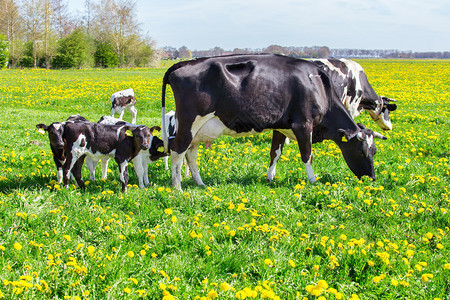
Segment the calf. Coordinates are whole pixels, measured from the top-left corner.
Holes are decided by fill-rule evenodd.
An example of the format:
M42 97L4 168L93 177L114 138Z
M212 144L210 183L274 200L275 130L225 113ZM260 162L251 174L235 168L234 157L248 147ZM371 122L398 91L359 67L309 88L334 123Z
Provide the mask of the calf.
M126 192L128 180L127 164L137 156L141 150L149 150L151 133L149 128L145 126L140 126L134 127L123 125L106 125L94 123L70 123L65 126L63 137L66 141L66 160L63 166L63 176L64 184L68 187L69 179L68 173L71 172L80 187L84 190L85 186L81 176L81 168L86 155L95 159L106 156L114 158L119 166L120 178L122 185L122 192ZM143 172L142 164L140 161L135 163L136 172L138 176L142 176Z
M161 131L161 129L158 125L150 128L150 131L152 134L150 138L150 146L148 151L141 150L135 158L135 162L136 160L139 165L139 161L141 161L140 165L142 165L143 171L143 176L138 176L139 183L139 187L142 188L149 184L148 173L148 165L162 157L167 158L168 156L163 149L163 143L161 139L153 135L153 131ZM110 125L125 125L133 127L137 127L138 125L131 124L116 118L109 116L102 116L98 122L99 124ZM135 165L135 170L138 175L139 170ZM164 160L167 161L167 159Z
M135 107L136 102L134 93L133 89L129 89L120 91L112 94L111 99L111 116L114 117L115 112L119 113L119 119L122 120L125 110L125 109L129 110L132 115L132 124L136 124L136 118L137 110Z
M49 141L54 160L57 170L57 180L60 185L62 183L63 175L63 171L62 167L65 162L66 158L66 143L63 138L64 130L66 124L71 123L79 122L90 123L87 119L79 115L71 115L66 121L62 122L56 122L52 123L48 126L42 123L36 125L39 132L43 133L48 132ZM93 182L95 179L95 167L98 162L98 160L94 162L90 158L86 158L86 165L90 173L90 178ZM102 160L102 177L106 178L107 161ZM106 162L105 168L103 167Z

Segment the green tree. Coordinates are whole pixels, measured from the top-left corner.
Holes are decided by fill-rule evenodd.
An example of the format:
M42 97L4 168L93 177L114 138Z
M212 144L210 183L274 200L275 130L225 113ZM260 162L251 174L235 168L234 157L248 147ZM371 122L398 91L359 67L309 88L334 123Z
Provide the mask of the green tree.
M7 66L7 61L8 63L9 57L8 42L5 35L0 34L0 69L1 69Z
M58 53L54 59L52 63L54 67L59 68L81 68L86 61L88 56L87 52L88 48L88 41L86 35L79 29L72 32L69 36L60 40L59 43Z
M119 64L119 60L118 56L109 42L103 42L97 41L97 45L96 50L94 54L95 65L99 67L109 68L112 67L117 67Z

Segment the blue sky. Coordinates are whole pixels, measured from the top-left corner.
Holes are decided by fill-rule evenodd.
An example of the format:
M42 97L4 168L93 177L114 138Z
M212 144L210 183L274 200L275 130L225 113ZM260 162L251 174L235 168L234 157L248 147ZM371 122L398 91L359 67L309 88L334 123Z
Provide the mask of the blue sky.
M327 46L331 48L390 49L420 51L450 51L450 1L446 0L282 0L172 0L165 1L156 0L137 0L137 16L143 31L156 41L158 47L169 46L178 47L185 46L192 50L206 50L216 46L229 50L236 48L263 48L273 44L285 46ZM82 10L84 1L69 0L71 11Z

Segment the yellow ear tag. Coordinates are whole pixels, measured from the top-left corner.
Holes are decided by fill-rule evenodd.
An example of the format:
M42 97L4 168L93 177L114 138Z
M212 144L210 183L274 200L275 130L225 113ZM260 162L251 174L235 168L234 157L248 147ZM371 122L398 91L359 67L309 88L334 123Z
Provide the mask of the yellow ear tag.
M342 141L344 142L348 142L348 140L345 135L342 137Z
M156 130L155 129L152 133L153 136L157 136L159 133L160 132Z
M126 130L125 134L128 136L133 137L133 134L131 130Z
M45 134L45 131L41 128L39 128L38 131L38 133L43 134Z
M164 152L164 147L161 147L157 148L157 151L160 152Z

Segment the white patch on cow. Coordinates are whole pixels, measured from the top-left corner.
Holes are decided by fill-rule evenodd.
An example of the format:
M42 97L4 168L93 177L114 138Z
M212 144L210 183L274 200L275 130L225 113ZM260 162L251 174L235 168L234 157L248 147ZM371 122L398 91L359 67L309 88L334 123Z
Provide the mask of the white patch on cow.
M119 140L120 135L122 128L126 127L124 126L120 126L117 131L116 134L117 135L116 140Z
M62 123L55 123L57 124L54 123L53 125L57 131L59 131L63 125Z
M316 177L315 177L311 162L310 163L310 159L308 162L304 164L305 166L306 171L309 182L312 183L316 182Z
M144 168L143 164L145 160L145 158L143 158L143 152L145 151L141 151L132 159L136 175L137 175L139 184L139 188L143 189L145 187L144 183L145 179L145 176L147 176L147 182L148 180L148 167ZM147 173L146 174L145 169L147 169ZM150 152L146 151L144 152L148 153Z
M82 156L85 152L86 147L87 143L86 141L86 137L84 134L80 134L77 139L74 143L72 149L71 148L72 156L77 158L77 159ZM81 144L84 144L84 146L81 146Z
M278 160L281 156L282 153L281 148L281 144L278 149L275 152L276 155L271 166L268 169L267 176L267 180L271 182L274 178L276 169L276 164Z
M120 175L120 181L124 183L125 181L124 177L124 173L126 169L127 165L128 162L126 160L119 165Z
M58 168L60 169L57 169L57 178L58 184L61 184L63 179L63 172L62 168Z
M347 75L342 72L341 69L338 68L333 65L329 60L325 59L319 59L318 61L322 62L325 65L331 70L338 73L338 75L345 79ZM344 60L340 60L343 61L346 63Z

